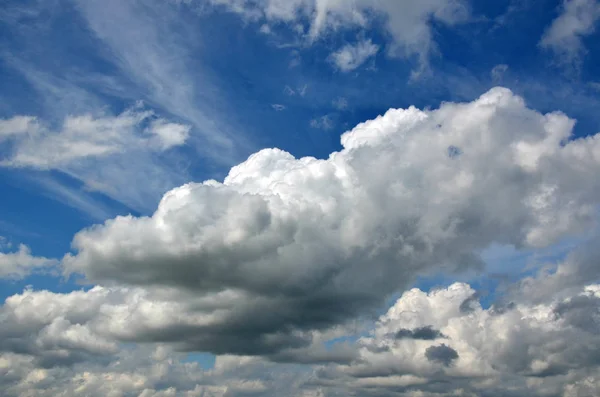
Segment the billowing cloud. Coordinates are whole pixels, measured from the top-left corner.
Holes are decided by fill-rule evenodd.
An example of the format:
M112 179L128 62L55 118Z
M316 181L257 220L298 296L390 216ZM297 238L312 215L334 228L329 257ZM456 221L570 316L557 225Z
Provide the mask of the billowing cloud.
M598 391L600 356L591 346L596 346L600 337L598 318L600 286L596 285L583 286L573 295L536 304L518 302L501 312L492 307L485 309L479 305L467 314L460 309L461 302L474 295L475 291L467 284L457 283L446 288L432 291L428 293L415 289L405 292L379 321L372 331L357 342L362 356L352 364L333 367L321 373L322 384L347 388L348 392L360 395L410 395L417 390L424 395L441 396L459 395L476 396L520 395L592 396ZM423 327L426 323L448 336L442 343L413 338L395 338L393 332L399 326Z
M600 3L596 0L563 0L561 12L559 16L554 20L541 39L540 44L542 47L551 49L566 63L571 63L580 61L580 57L585 50L582 43L582 38L594 33L597 22L600 18Z
M546 247L565 237L591 230L596 219L599 193L600 141L597 136L572 139L573 120L560 113L539 114L508 90L496 87L470 103L445 103L437 110L394 109L343 134L342 149L325 159L299 158L277 149L262 150L232 169L223 182L190 183L166 193L152 217L118 217L79 232L73 239L74 251L61 261L67 273L79 273L98 286L69 293L26 290L7 299L0 309L0 378L9 396L41 390L39 395L65 389L64 395L231 396L249 394L307 396L370 395L442 395L461 390L464 395L595 395L600 357L593 347L600 343L597 313L600 302L595 238L575 250L549 272L545 268L507 289L490 308L479 304L480 293L463 282L431 291L409 290L373 325L368 319L393 293L403 291L420 275L482 267L481 252L492 244L514 245L517 249ZM177 352L212 352L218 356L214 369L201 371ZM151 357L145 346L166 349ZM362 324L353 335L349 324L355 320Z
M360 125L342 136L343 149L322 160L311 158L297 159L282 150L270 149L253 154L247 161L231 169L224 182L210 181L185 185L166 193L152 217L119 217L78 233L72 242L75 252L62 260L67 272L83 273L89 281L111 285L133 285L140 289L134 304L124 306L132 320L123 339L177 343L181 349L252 355L276 355L285 350L307 348L311 342L310 330L324 330L377 308L389 294L407 287L416 276L432 271L464 269L483 266L478 254L492 243L529 247L546 247L563 237L586 230L594 221L600 182L594 177L600 168L598 138L569 140L574 122L560 112L543 115L527 108L522 99L505 89L495 88L469 104L446 103L436 110L396 109ZM465 314L473 310L466 297L459 304ZM448 154L448 147L459 148L455 155Z
M278 396L284 390L290 396L388 395L415 396L421 395L450 396L460 392L468 396L526 395L591 396L598 392L600 355L593 347L599 344L600 287L594 284L581 287L572 295L535 304L518 302L503 311L478 305L472 312L466 313L459 308L462 302L476 293L468 284L456 283L446 288L425 292L415 289L405 292L353 347L357 355L351 362L336 364L330 360L309 368L271 363L259 357L217 355L214 368L204 370L166 345L117 346L113 341L115 335L140 334L140 321L145 312L147 326L158 326L162 321L176 323L184 314L164 305L156 294L151 302L134 290L97 288L65 294L29 290L8 299L0 312L0 375L0 381L9 396L35 391L39 395L55 395L59 389L67 396L81 395L100 396L112 391L115 395L163 393L174 396L236 396L251 393L267 396ZM422 338L396 338L393 332L404 325L413 329L438 329L445 335L443 342Z
M356 69L366 62L370 58L377 54L379 47L370 40L365 40L352 44L348 44L344 46L330 55L330 58L334 65L342 72L348 72Z

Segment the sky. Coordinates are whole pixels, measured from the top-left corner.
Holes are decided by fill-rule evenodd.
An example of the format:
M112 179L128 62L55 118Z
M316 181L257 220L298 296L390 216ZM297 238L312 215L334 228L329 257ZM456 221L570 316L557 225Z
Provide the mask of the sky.
M258 396L353 397L592 397L600 395L600 121L600 0L4 0L0 6L0 392L3 396L216 397Z

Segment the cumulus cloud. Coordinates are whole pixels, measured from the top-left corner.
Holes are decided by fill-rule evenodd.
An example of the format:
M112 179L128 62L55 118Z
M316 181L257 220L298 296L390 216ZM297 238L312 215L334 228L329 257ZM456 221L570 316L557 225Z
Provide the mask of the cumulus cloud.
M330 58L334 65L342 72L348 72L356 69L366 62L370 58L376 55L379 49L379 46L375 44L370 40L363 40L353 44L348 44L344 46L337 51L331 54Z
M20 279L32 273L40 271L49 271L58 265L58 261L57 260L33 256L29 248L25 245L21 244L16 252L6 252L0 244L0 279ZM0 243L4 240L0 236ZM5 248L10 249L10 247Z
M419 60L421 68L427 65L430 53L435 49L432 24L436 22L451 26L468 20L470 13L467 1L458 0L432 0L415 2L408 0L363 0L341 1L319 0L252 0L248 1L230 0L211 0L212 4L225 7L249 20L257 20L268 24L287 23L294 27L306 20L309 25L308 31L304 34L309 41L315 41L329 32L355 28L365 28L377 20L384 20L384 29L392 39L388 52L390 55L408 57L416 56Z
M552 23L543 36L540 42L541 46L552 50L566 63L579 62L581 56L585 50L582 43L582 38L591 34L595 31L597 21L600 19L600 3L596 0L564 0L562 6L561 13Z
M251 393L267 396L288 395L292 396L385 395L419 395L446 396L461 392L466 396L527 395L593 396L598 390L600 356L594 347L599 343L600 285L581 286L573 295L536 304L521 302L502 312L478 305L472 312L464 313L460 307L462 302L475 294L475 290L465 283L455 283L446 288L426 292L416 289L406 291L354 346L357 356L350 362L339 364L325 361L312 368L270 363L259 357L218 355L213 369L205 369L164 345L119 348L106 337L111 333L137 334L141 311L147 314L147 321L155 324L185 316L158 302L156 294L153 301L147 301L134 290L97 288L65 294L29 290L8 299L0 311L0 384L8 397L36 391L36 395L75 395L102 396L110 392L116 394L191 396L236 396ZM414 329L436 329L445 335L443 343L433 341L429 338L396 338L394 332L404 326ZM138 313L128 312L132 305Z
M388 295L409 285L416 276L432 271L481 268L480 252L491 244L511 244L517 247L546 247L563 237L586 230L594 221L600 182L594 177L600 168L597 137L569 140L574 121L559 112L543 115L527 108L523 100L506 89L495 88L471 103L445 103L438 110L395 109L342 135L343 149L326 159L296 158L280 150L267 148L231 170L223 182L190 183L166 193L152 217L119 217L78 233L73 240L74 252L62 260L67 272L84 274L89 281L109 285L136 285L135 299L120 310L128 313L128 330L118 338L129 340L177 343L181 349L268 356L311 346L311 330L324 330L376 309ZM473 310L472 304L463 304L471 294L457 304L466 314ZM395 329L434 325L430 322ZM460 150L449 156L451 145Z
M468 284L456 283L446 288L427 293L415 288L405 292L379 321L369 335L358 341L361 357L352 364L330 367L326 374L320 374L324 381L334 379L329 385L341 386L358 395L392 395L396 392L410 393L418 391L427 395L454 395L459 392L466 396L527 395L539 396L550 395L565 396L594 395L600 377L598 352L588 347L596 345L600 336L598 318L600 286L596 285L583 286L572 296L537 304L519 302L501 313L491 308L485 309L478 305L472 312L464 313L459 306L476 292ZM430 340L411 338L394 338L393 330L400 326L421 327L429 323L448 337L443 343L432 344Z
M73 238L74 251L61 260L66 272L80 274L98 287L67 293L28 290L8 298L0 310L0 366L13 396L29 390L73 390L64 395L106 395L108 389L125 395L228 396L251 393L309 396L412 394L439 395L461 389L466 396L506 392L505 384L514 385L514 395L575 395L595 391L600 355L588 346L599 345L598 312L600 286L590 284L598 275L596 239L574 251L551 272L541 271L515 285L494 306L483 308L473 287L460 283L428 292L410 289L364 334L339 333L353 321L365 322L394 293L404 290L420 275L482 267L481 251L493 244L512 245L517 249L546 247L567 236L589 231L596 221L600 183L595 176L600 171L599 136L574 139L571 135L574 121L560 113L541 114L528 108L520 97L503 88L494 88L471 103L444 103L436 110L394 109L343 134L342 149L325 159L299 158L278 149L262 150L233 168L222 182L189 183L166 193L152 216L122 216L81 231ZM189 367L178 361L122 366L122 347L153 344L177 351L207 351L228 358L238 372L227 379L166 375ZM277 374L269 361L316 365ZM247 376L253 366L270 375L264 378ZM355 338L356 344L330 343L337 338Z

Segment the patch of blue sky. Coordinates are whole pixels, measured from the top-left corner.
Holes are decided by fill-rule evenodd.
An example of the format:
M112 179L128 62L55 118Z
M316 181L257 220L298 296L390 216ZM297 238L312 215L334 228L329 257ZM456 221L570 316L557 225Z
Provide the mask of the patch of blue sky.
M184 362L197 363L201 366L201 368L208 371L214 368L216 359L216 355L209 353L187 353L182 361Z

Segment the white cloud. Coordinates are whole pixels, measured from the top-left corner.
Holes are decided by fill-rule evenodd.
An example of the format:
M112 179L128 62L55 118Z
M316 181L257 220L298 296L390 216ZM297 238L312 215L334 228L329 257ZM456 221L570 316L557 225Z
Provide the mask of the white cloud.
M379 46L375 44L374 45L370 39L360 41L354 44L347 44L329 56L331 60L337 68L343 72L348 72L354 70L359 67L370 58L376 55L379 49Z
M251 156L247 161L231 169L224 182L190 183L166 193L152 217L119 217L77 234L73 241L74 252L62 261L68 272L81 273L94 282L182 288L182 293L165 292L160 317L152 311L138 310L138 338L155 341L178 340L184 349L231 353L276 355L287 349L308 347L312 339L302 332L314 329L324 330L376 308L387 295L410 284L416 276L427 272L483 266L479 253L492 244L513 245L518 248L547 247L561 238L588 230L596 218L600 184L594 176L600 171L599 138L569 140L574 121L559 113L540 114L526 107L523 100L505 88L494 88L471 103L445 103L438 110L393 109L376 119L360 124L342 136L343 149L326 159L296 158L282 150L266 149ZM127 332L137 332L132 322ZM136 310L136 304L121 310Z
M315 40L332 31L355 28L364 29L372 23L374 18L384 17L385 23L384 28L393 39L388 51L390 55L408 57L417 56L419 63L419 69L427 67L430 54L436 47L433 38L431 22L434 21L451 26L468 20L470 13L467 2L460 0L428 0L424 1L398 0L354 0L348 1L332 0L252 0L248 1L230 0L210 0L214 4L224 6L250 20L263 20L267 23L277 23L284 22L294 26L297 22L307 19L311 22L307 35L308 40Z
M346 98L342 97L339 97L332 101L332 105L337 109L339 110L343 110L347 109L348 105L348 102Z
M321 129L326 131L330 130L334 128L334 122L331 117L332 116L326 115L317 118L311 119L310 124L311 128Z
M159 146L161 150L167 150L173 147L183 145L189 137L191 127L189 126L171 122L167 122L163 119L159 119L153 121L148 129L148 132L155 135L155 145Z
M490 75L491 77L493 82L496 83L501 82L505 74L508 70L509 66L505 64L499 64L495 66L491 69Z
M216 160L230 159L237 149L236 145L244 146L240 131L236 131L235 142L229 123L233 122L229 113L226 118L219 118L223 111L216 106L220 99L220 90L203 66L190 57L189 40L192 34L179 22L176 5L171 2L152 1L145 5L138 1L126 2L115 0L76 0L76 7L94 35L112 50L107 60L119 68L128 79L136 84L144 99L159 107L163 112L171 114L193 126L196 132L202 139L194 142L199 152ZM218 149L219 157L213 154Z
M42 125L36 118L27 116L16 116L7 120L0 119L0 130L4 132L3 137L14 140L12 153L0 162L0 165L7 167L29 167L41 169L62 168L85 158L98 158L126 152L142 150L161 151L183 144L189 135L190 127L183 125L167 122L163 119L156 119L150 122L150 127L143 128L143 123L148 122L153 115L152 111L144 111L133 109L116 116L101 115L96 117L90 114L66 117L60 130L53 131Z
M286 106L279 104L272 104L271 107L276 111L282 111L286 109Z
M53 1L9 4L0 16L14 35L14 45L24 51L4 51L0 56L2 63L21 76L35 93L35 118L10 119L13 123L20 122L22 131L26 122L40 125L49 132L58 132L65 120L91 114L94 118L119 117L106 109L141 99L167 119L179 122L151 125L150 118L141 123L151 136L154 131L155 138L146 142L159 148L176 146L187 137L188 125L195 131L185 141L188 146L186 153L178 157L160 150L129 150L125 152L107 148L113 154L82 158L77 153L97 149L100 138L94 137L94 147L80 147L73 153L61 146L65 142L46 140L56 152L41 153L39 160L33 153L19 159L23 163L56 163L54 157L74 156L68 168L59 170L84 183L85 187L99 191L133 210L144 213L152 209L166 191L189 180L189 163L199 156L187 155L191 150L219 167L239 161L239 149L246 153L250 145L223 97L224 93L216 76L208 71L196 47L202 40L200 24L182 24L180 18L182 9L172 2L156 1L143 2L99 1L73 1L72 11L78 14L73 28L87 54L93 54L95 62L82 62L79 56L73 61L74 54L68 44L55 38L61 34L55 28L64 16L65 9ZM3 98L8 114L28 114L29 110L23 111L7 93ZM83 201L87 194L84 189L71 189ZM26 30L21 29L22 18L30 18L31 22ZM79 186L62 175L56 179ZM13 125L10 129L13 140L18 129ZM48 193L54 197L61 196L62 191ZM5 131L0 131L0 140L4 140ZM26 125L29 134L34 125ZM48 172L48 179L58 174Z
M21 279L32 273L40 271L50 271L60 263L57 260L40 257L32 256L30 249L26 246L21 244L16 252L1 252L3 247L0 245L0 279ZM0 242L2 242L3 238L0 238ZM11 247L5 247L9 249Z
M560 113L539 114L508 90L496 87L471 103L446 103L436 110L394 109L342 135L342 149L325 159L299 158L277 149L264 149L231 169L225 180L186 184L165 194L152 217L120 216L76 234L72 252L61 261L66 271L78 273L104 286L64 294L31 290L9 297L0 309L0 382L9 396L27 394L66 395L124 395L227 396L252 392L275 396L387 395L393 392L435 397L460 389L464 395L571 395L596 393L599 360L593 346L599 345L600 288L591 281L597 278L598 243L572 254L551 273L542 272L517 284L490 308L481 308L476 290L462 283L429 292L408 290L356 345L323 346L322 341L343 337L351 321L365 322L393 293L404 291L419 275L483 266L478 255L491 245L513 245L517 249L547 247L567 236L588 231L596 220L600 194L600 138L572 138L573 120ZM214 369L201 373L194 364L179 362L171 351L209 351L219 356ZM267 360L313 364L309 367L275 365ZM144 346L153 345L167 349L150 356ZM137 349L122 347L121 342L141 344Z
M541 39L540 44L542 47L552 49L566 63L579 62L582 54L585 50L582 43L582 38L591 34L595 31L596 24L600 18L600 3L596 0L563 0L561 14L554 20Z
M0 143L5 140L24 134L31 133L36 134L39 127L36 118L31 116L15 116L9 119L0 119Z

